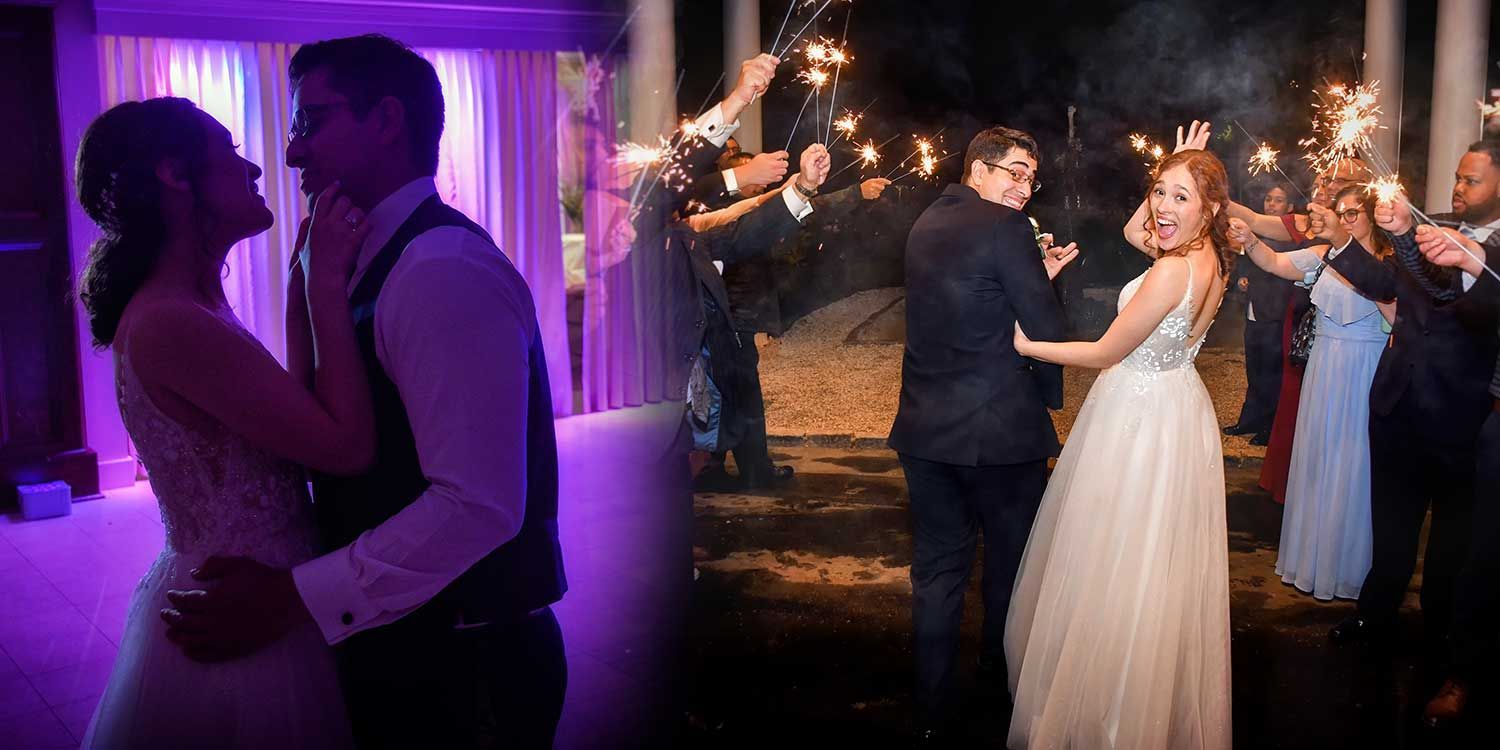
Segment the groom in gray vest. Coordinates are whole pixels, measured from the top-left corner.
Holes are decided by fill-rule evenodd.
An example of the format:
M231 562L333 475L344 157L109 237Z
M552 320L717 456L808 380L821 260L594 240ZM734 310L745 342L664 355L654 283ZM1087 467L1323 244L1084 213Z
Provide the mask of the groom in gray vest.
M1034 139L1024 132L996 126L979 133L968 146L962 183L951 185L914 223L905 251L906 335L899 409L888 441L903 465L909 492L914 544L911 572L916 665L917 740L926 747L942 743L954 714L953 676L965 593L981 529L986 540L982 586L985 609L981 669L987 677L1005 682L1003 634L1013 583L1045 487L1048 458L1058 456L1059 444L1048 410L1062 407L1062 368L1024 358L1013 349L1017 321L1034 340L1059 341L1066 335L1062 310L1049 279L1078 254L1073 244L1043 255L1024 207L1039 186L1036 176L1039 153Z
M431 64L396 40L372 34L302 46L289 63L294 108L286 163L301 171L302 191L315 195L336 180L371 229L355 263L350 304L376 411L378 447L374 467L361 476L315 478L315 508L328 553L288 571L275 571L243 558L210 559L197 575L212 580L198 607L226 658L273 640L292 620L311 618L337 650L355 737L361 748L551 747L565 692L566 668L559 626L549 607L566 592L557 527L557 461L547 371L533 301L523 278L481 228L439 199L434 182L444 110L441 85Z

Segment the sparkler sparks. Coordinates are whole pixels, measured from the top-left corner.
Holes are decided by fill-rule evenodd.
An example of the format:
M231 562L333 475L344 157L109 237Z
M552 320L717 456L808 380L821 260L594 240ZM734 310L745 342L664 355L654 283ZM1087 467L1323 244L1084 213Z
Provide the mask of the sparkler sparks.
M857 127L862 115L850 112L846 110L845 114L834 121L833 128L839 132L842 137L852 137Z
M1273 148L1269 144L1261 143L1255 153L1251 155L1249 162L1249 174L1254 175L1273 170L1277 170L1277 159L1279 155L1279 151Z
M1139 153L1147 153L1150 149L1151 143L1148 137L1143 134L1137 133L1130 133L1129 140L1132 149Z
M1150 152L1153 157L1158 160L1162 159L1165 153L1163 147L1159 145L1153 145Z
M1392 203L1401 196L1403 189L1396 175L1387 175L1374 180L1366 185L1367 194L1376 198L1377 202L1384 203Z
M1321 102L1314 104L1313 136L1300 142L1310 151L1304 156L1313 172L1320 174L1336 167L1343 161L1371 148L1370 134L1379 127L1378 82L1372 81L1351 89L1344 84L1335 84L1329 87Z
M808 84L815 90L820 90L829 81L829 75L826 70L819 68L810 68L798 74L796 78Z
M668 158L672 151L670 142L658 135L658 143L655 147L633 142L624 142L616 146L615 159L616 163L636 167L645 167L662 161Z
M857 149L857 153L862 164L862 167L872 167L878 163L880 159L880 154L871 139Z

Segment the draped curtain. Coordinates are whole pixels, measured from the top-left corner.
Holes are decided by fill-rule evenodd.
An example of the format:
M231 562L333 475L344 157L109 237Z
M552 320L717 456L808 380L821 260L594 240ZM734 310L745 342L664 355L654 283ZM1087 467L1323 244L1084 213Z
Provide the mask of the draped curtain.
M446 123L436 181L442 197L486 229L526 279L533 295L547 356L554 414L561 417L572 412L572 377L568 344L554 120L556 89L556 57L548 51L417 50L434 65L444 89ZM283 164L291 111L287 65L297 45L134 37L106 35L100 37L102 99L107 107L127 100L176 95L192 100L229 129L245 157L264 168L263 192L278 221L271 231L236 244L228 258L225 292L241 321L283 362L285 357L283 326L286 274L297 225L306 212L295 173Z

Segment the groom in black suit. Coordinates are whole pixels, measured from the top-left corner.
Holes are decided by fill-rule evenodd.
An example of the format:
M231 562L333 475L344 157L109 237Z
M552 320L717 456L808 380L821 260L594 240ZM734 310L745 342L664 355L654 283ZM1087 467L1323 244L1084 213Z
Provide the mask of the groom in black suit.
M1058 455L1060 446L1048 411L1062 405L1062 368L1021 357L1012 346L1017 321L1038 340L1063 340L1064 316L1049 279L1077 254L1075 245L1059 248L1045 262L1024 207L1037 188L1038 146L1029 134L998 126L979 133L968 146L962 183L951 185L917 220L909 235L905 259L907 341L904 354L900 403L888 444L899 454L909 488L914 544L911 572L917 677L918 739L935 742L954 713L952 684L965 591L982 528L986 544L982 585L986 613L980 669L1004 680L1003 633L1014 580L1046 482L1047 459Z

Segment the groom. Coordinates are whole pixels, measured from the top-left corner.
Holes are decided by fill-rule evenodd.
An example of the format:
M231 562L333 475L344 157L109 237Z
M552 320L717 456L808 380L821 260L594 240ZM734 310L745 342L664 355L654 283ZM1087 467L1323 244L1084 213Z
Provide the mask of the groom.
M980 668L989 678L1005 681L1003 634L1014 579L1046 482L1047 458L1057 456L1060 448L1048 411L1062 406L1062 368L1020 357L1012 343L1017 321L1035 340L1064 340L1063 310L1049 280L1078 254L1075 244L1049 251L1045 260L1023 208L1040 185L1035 178L1039 156L1035 140L1024 132L997 126L979 133L968 146L962 183L951 185L914 223L906 248L907 331L900 403L888 443L899 455L909 490L914 546L911 569L916 666L917 737L922 744L938 744L954 714L953 677L965 591L982 529L986 547L982 584L985 612Z
M286 572L242 558L211 558L195 573L205 590L168 595L179 611L170 636L197 658L232 658L265 645L309 617L337 648L347 704L360 747L550 747L563 702L566 669L559 626L549 607L566 591L557 528L557 458L546 369L534 306L525 281L482 229L440 200L434 182L443 123L443 92L432 64L396 40L373 34L301 46L289 63L293 111L286 163L301 171L302 190L315 195L334 182L366 216L370 232L356 261L349 299L376 410L378 449L375 465L364 475L315 479L315 508L328 553Z

